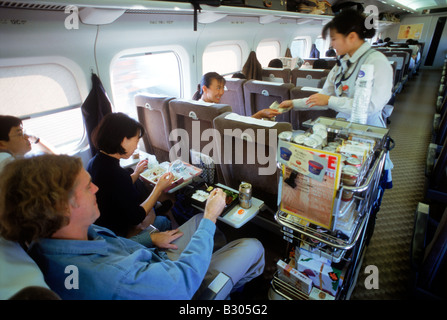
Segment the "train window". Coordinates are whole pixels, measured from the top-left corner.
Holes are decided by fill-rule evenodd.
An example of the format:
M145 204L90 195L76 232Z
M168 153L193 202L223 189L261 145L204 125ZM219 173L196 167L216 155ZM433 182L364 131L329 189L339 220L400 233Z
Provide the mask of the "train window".
M260 62L263 67L267 67L269 63L272 59L278 58L280 55L280 44L278 41L274 41L268 40L270 41L261 41L257 47L256 52L257 57L259 62Z
M296 38L292 41L291 45L290 50L293 58L298 57L303 58L308 55L306 54L307 50L307 44L308 42L306 38Z
M71 72L60 64L50 64L30 65L7 67L0 67L0 86L2 90L0 97L0 113L17 116L23 120L25 129L38 136L51 146L61 152L75 150L75 146L80 144L84 135L84 126L80 106L82 101L77 84Z
M320 35L315 41L316 46L320 53L320 57L325 57L325 53L328 49L328 46L326 46L326 42Z
M237 44L219 44L217 45L211 45L206 48L203 54L202 61L202 70L203 74L210 72L216 72L222 75L225 75L236 72L241 70L242 66L242 51L241 47Z
M132 117L137 118L134 96L142 93L155 94L176 97L181 97L181 75L180 60L176 53L172 51L166 51L164 52L157 52L134 55L123 56L116 60L111 67L111 81L114 106L115 111L125 113Z

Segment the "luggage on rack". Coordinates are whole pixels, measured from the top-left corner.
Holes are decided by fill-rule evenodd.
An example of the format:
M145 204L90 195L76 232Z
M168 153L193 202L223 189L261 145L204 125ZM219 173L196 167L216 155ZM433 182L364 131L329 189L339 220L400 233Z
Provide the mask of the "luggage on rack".
M247 7L258 8L268 9L272 10L287 11L287 0L222 0L221 3L222 5Z

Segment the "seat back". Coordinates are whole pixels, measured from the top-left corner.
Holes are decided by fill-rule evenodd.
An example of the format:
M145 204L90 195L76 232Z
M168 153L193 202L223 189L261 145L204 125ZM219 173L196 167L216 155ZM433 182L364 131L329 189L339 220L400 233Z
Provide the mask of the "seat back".
M301 69L312 69L313 67L313 63L318 59L316 58L307 58L302 60L304 61L302 67L301 65Z
M327 75L329 74L330 70L326 69L298 69L296 68L292 70L292 83L297 86L302 86L311 87L322 88L326 79Z
M400 54L399 52L387 51L383 52L389 61L393 61L396 62L396 66L395 81L396 84L401 82L404 74L405 64L405 53Z
M232 112L231 106L224 104L220 104L206 103L192 100L178 99L174 99L169 102L169 108L172 132L170 138L173 144L173 147L170 156L171 161L179 157L185 162L189 162L191 148L199 152L201 152L213 158L213 150L214 140L212 136L206 136L203 132L212 133L206 129L213 129L213 119L224 112Z
M286 122L271 122L245 117L241 117L241 121L229 119L234 113L224 113L214 119L214 126L220 137L220 148L218 148L220 164L224 180L226 185L237 190L239 185L242 181L251 183L253 188L253 196L263 200L271 209L276 209L278 189L279 172L276 163L277 141L277 135L284 131L291 131L292 127L290 123ZM271 127L265 126L274 124Z
M263 81L267 81L283 83L290 83L291 81L291 69L287 68L263 68L262 73L262 79Z
M269 107L272 103L276 101L280 103L285 100L290 100L290 89L295 86L290 83L278 83L254 80L249 80L244 85L244 90L246 115L250 116L261 110ZM289 111L276 117L276 120L280 122L289 122L290 120Z
M159 162L168 161L169 159L169 152L172 145L168 138L171 131L171 126L169 110L169 102L175 97L170 97L154 95L141 94L135 96L135 102L137 109L137 113L139 121L145 128L146 132L143 138L146 151L151 154L155 155Z
M425 256L420 268L417 286L425 291L435 295L436 296L446 298L447 296L447 291L445 287L445 282L447 275L447 266L446 262L447 256L447 208L442 216L432 239L425 249Z
M396 71L397 62L395 61L389 60L391 66L393 70L393 87L397 84Z
M328 64L328 68L331 69L336 65L337 59L333 58L328 58L324 59L326 60Z
M335 118L337 112L331 109L325 110L311 110L313 109L305 110L295 110L291 109L291 122L293 126L294 130L304 130L308 129L304 127L301 124L310 119L314 120L321 116L332 118ZM290 99L299 99L306 98L313 94L318 93L322 89L307 87L295 87L290 90Z
M225 92L221 98L221 104L226 104L231 106L233 111L234 112L241 115L245 115L245 106L243 86L247 79L230 78L226 79Z

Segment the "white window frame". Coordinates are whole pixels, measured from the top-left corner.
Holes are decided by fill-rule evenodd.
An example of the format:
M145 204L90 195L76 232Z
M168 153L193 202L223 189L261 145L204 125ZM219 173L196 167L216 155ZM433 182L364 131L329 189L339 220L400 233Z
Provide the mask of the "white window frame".
M40 117L48 115L56 115L61 112L78 109L81 116L81 107L82 103L88 95L89 89L86 82L78 80L86 78L85 77L84 73L78 64L72 60L61 56L42 56L44 57L22 58L16 58L0 59L0 67L12 67L34 66L54 64L64 68L73 76L73 79L76 84L79 95L81 100L79 104L70 105L42 112L37 112L30 114L24 114L19 116L23 121L26 130L27 122L31 121L35 122ZM56 152L70 154L75 154L79 152L88 145L88 140L86 134L84 123L82 121L83 133L79 141L69 143L58 146L55 150ZM39 132L33 132L37 134Z
M280 57L281 53L281 42L277 39L265 39L261 41L257 44L256 50L257 58L258 60L264 68L268 67L269 62L273 59ZM277 52L270 56L264 56L260 54L259 50L260 46L264 45L268 45L266 44L271 44L271 45L278 50L275 51Z
M204 48L203 53L201 59L201 63L202 75L208 72L217 72L223 76L231 75L236 72L240 72L245 62L243 59L244 57L244 52L248 50L245 42L239 41L219 41L217 42L213 42L209 44ZM222 48L229 47L232 46L237 46L238 51L239 55L237 58L235 70L231 70L229 69L222 72L217 68L212 67L210 68L205 67L205 64L208 63L205 59L205 55L208 50L221 47ZM216 61L216 64L220 64L222 63L221 59L211 59L211 61Z
M134 48L126 50L121 51L114 55L110 63L109 68L111 94L110 98L114 101L114 111L119 111L127 113L131 117L138 120L136 108L131 110L124 111L117 108L116 105L116 93L114 87L112 73L113 75L113 68L116 62L123 57L142 56L150 54L158 54L162 53L171 52L175 55L178 63L179 81L180 81L179 86L180 95L175 98L182 98L186 91L190 90L189 85L184 80L184 76L185 72L189 72L189 55L183 47L179 46L162 46L158 47L154 47Z
M291 48L292 46L293 41L303 40L305 43L304 55L299 58L303 59L309 56L311 47L310 42L311 44L311 37L309 36L298 36L300 37L295 37L292 41L292 42L290 46ZM293 58L297 57L293 55L293 52L291 52Z

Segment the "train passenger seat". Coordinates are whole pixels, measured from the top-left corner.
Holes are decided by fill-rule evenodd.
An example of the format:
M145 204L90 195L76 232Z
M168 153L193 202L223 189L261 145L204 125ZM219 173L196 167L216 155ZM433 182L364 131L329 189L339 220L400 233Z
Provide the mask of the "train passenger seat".
M400 70L400 78L401 86L399 92L399 94L401 90L408 80L409 67L410 59L410 55L408 52L402 51L392 50L384 53L390 61L391 60L396 61L397 63L397 69ZM389 58L392 57L392 59Z
M139 121L145 128L146 132L143 138L144 145L147 152L156 156L158 162L169 161L169 152L171 147L171 143L169 140L169 135L171 131L171 126L169 110L169 103L174 97L161 96L157 95L140 94L135 96L135 102L137 109L137 113Z
M427 155L426 170L426 182L424 187L425 191L425 198L433 201L443 203L447 203L447 139L445 138L441 145L436 145L436 148L435 152L430 152L430 147ZM439 155L436 151L440 149Z
M214 119L214 126L220 136L220 148L218 148L219 158L223 176L226 185L237 190L239 185L242 181L251 183L253 190L253 196L264 201L267 206L272 210L276 210L277 204L279 173L276 160L277 146L277 135L284 131L291 131L292 127L290 123L286 122L279 122L265 121L248 117L242 117L230 112L227 112L220 115Z
M387 52L383 52L389 61L393 61L396 62L395 77L395 85L393 89L393 92L400 93L402 89L404 82L403 75L404 77L405 61L405 53L399 54L401 53L390 51L385 51Z
M213 119L223 113L232 111L232 107L226 104L218 104L202 102L193 100L179 99L174 99L169 102L169 108L171 124L171 141L174 148L170 155L170 159L180 158L186 162L190 162L189 159L190 150L193 149L206 155L212 157L214 156L214 139L211 132L206 129L213 129Z
M331 69L336 65L337 59L333 58L326 58L328 59L324 59L326 60L328 64L328 68Z
M297 86L304 86L311 87L322 88L326 79L326 78L330 71L329 69L300 69L296 68L292 70L292 83Z
M323 110L294 110L292 109L290 114L291 118L291 122L294 130L308 130L302 124L306 121L310 119L314 120L321 116L333 118L337 117L336 116L337 112L331 109ZM295 87L290 90L290 99L297 99L306 98L313 94L317 93L322 90L318 88L306 87Z
M244 85L245 106L246 110L245 115L250 116L263 109L269 108L272 103L276 101L280 103L285 100L290 99L290 89L294 87L294 85L290 83L279 83L254 80L249 80ZM286 112L276 117L276 120L280 122L290 122L290 112Z
M262 73L262 79L263 81L267 81L283 83L291 83L291 69L287 68L263 68Z
M221 104L227 104L231 106L233 111L234 112L241 115L245 115L245 104L243 86L247 80L245 79L231 78L227 78L225 86L225 92L221 98Z
M22 246L18 242L6 240L0 237L0 260L2 261L0 265L0 300L60 300L59 296L49 288L44 279L44 277L38 266L26 252Z
M444 209L439 218L434 216L440 211L435 209L433 214L431 206L419 202L416 212L413 235L411 245L411 263L413 274L413 293L412 298L428 300L445 300L447 297L447 290L445 286L445 282L447 275L447 209Z

